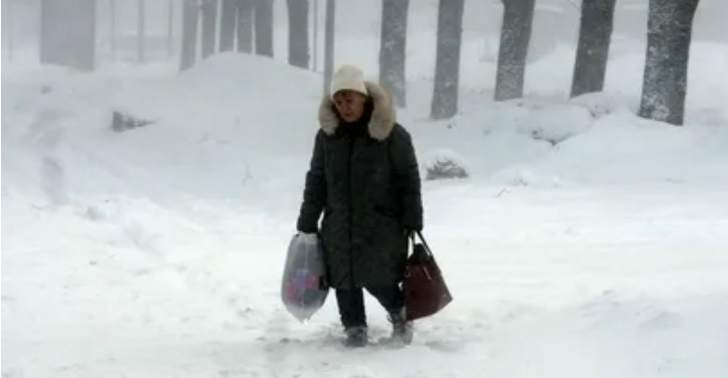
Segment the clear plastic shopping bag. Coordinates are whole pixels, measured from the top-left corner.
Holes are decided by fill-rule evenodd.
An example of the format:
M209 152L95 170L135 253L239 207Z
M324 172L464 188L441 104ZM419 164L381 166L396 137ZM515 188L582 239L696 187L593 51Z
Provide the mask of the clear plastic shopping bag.
M322 243L317 234L309 234L299 233L293 237L289 245L283 274L281 294L283 302L289 312L301 322L309 319L324 305L329 289L326 278Z

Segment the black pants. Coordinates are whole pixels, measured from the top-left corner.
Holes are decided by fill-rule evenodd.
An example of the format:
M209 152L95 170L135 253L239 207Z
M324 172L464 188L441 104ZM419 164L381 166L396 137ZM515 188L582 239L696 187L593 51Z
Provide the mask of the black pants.
M336 296L342 323L345 328L357 326L366 326L366 319L363 289L357 288L355 289L336 289ZM393 312L401 310L404 306L404 297L403 292L398 285L388 287L378 287L366 288L367 291L378 300L381 305L389 312Z

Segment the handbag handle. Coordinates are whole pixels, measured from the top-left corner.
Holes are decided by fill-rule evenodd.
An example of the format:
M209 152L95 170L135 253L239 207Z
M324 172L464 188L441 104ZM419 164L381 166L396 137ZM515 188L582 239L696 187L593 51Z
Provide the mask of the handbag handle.
M413 249L416 243L415 237L415 233L416 234L422 242L423 246L425 247L424 249L428 256L433 257L433 254L430 248L421 232L422 231L417 231L414 233L410 233L410 240L411 238Z

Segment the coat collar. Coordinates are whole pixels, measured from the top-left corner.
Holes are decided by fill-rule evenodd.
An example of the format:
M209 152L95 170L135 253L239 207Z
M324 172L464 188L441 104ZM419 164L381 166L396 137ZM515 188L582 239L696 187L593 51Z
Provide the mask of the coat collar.
M379 85L373 82L366 82L365 84L373 105L371 117L368 126L369 135L374 139L381 141L386 139L389 135L394 127L395 121L395 111L391 99L385 90ZM341 122L335 110L334 104L327 94L323 99L319 108L319 121L321 129L328 135L334 135Z

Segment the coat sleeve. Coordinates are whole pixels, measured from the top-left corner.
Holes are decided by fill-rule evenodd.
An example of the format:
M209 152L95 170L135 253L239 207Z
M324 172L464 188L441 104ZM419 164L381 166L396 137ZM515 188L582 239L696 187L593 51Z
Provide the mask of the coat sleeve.
M324 140L324 135L320 130L316 138L309 169L306 175L303 199L297 224L297 229L302 232L311 233L318 231L318 221L325 204L327 196L327 189L325 171Z
M423 209L421 193L421 182L418 163L410 134L402 126L396 125L392 135L391 143L393 164L395 179L395 183L402 208L401 219L403 225L410 230L422 231L423 227Z

